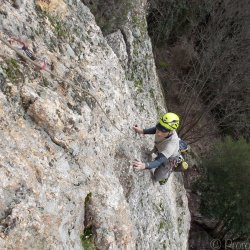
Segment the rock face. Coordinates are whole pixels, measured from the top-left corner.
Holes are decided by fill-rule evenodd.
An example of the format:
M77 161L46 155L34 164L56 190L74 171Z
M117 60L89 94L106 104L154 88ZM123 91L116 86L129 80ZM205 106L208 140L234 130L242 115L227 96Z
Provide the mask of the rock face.
M63 82L45 72L43 77L34 69L17 56L14 51L1 44L0 65L0 130L0 178L0 249L83 249L81 238L87 229L91 229L92 239L97 249L187 249L187 244L190 219L182 176L176 173L171 176L167 184L162 186L152 182L149 171L138 172L129 167L134 158L145 160L149 159L149 152L153 145L153 137L136 137L130 127L136 123L144 127L154 125L160 112L164 112L164 103L155 69L150 40L147 36L144 9L145 1L133 6L135 13L128 16L128 22L119 30L105 38L88 8L80 0L19 1L5 1L0 7L1 37L8 39L15 37L27 42L28 48L36 54L37 64L46 59L48 69L68 82ZM112 125L93 98L82 91L86 90L94 94L110 118L120 130ZM13 46L21 50L23 44L13 41Z

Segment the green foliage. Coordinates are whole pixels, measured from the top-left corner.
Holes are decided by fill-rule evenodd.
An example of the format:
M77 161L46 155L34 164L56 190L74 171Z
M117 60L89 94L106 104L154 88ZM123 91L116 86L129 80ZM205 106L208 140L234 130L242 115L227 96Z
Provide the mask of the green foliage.
M53 16L48 14L48 16L47 14L49 20L51 24L54 28L54 30L56 34L59 38L66 38L68 36L68 32L61 19L57 16Z
M41 80L40 84L45 87L49 87L50 86L50 82L45 78L42 78L42 82Z
M91 224L86 223L87 225L85 227L83 234L80 238L81 238L83 248L86 250L96 250L96 248L93 242L93 229ZM91 202L92 197L92 193L90 191L85 198L84 202L85 212L85 222L87 222L87 219L86 214L88 214L88 208Z
M92 192L88 193L85 199L85 208L90 202L92 197L92 193L90 193Z
M146 23L143 19L138 16L134 16L136 15L132 16L132 20L133 24L135 24L139 29L142 33L147 33L147 28Z
M204 160L203 165L207 172L207 179L199 180L200 184L195 186L202 192L201 207L201 213L209 217L215 218L223 221L227 227L242 233L250 233L250 213L249 208L250 198L249 194L250 182L250 144L247 143L245 139L241 138L237 141L232 140L230 137L226 137L224 141L216 144L211 154L207 160Z
M162 60L160 61L159 61L157 66L162 69L168 69L170 66L170 64Z
M93 233L92 231L92 227L89 227L84 229L84 233L81 237L82 245L84 249L85 250L96 250L96 248L94 244L92 242Z
M42 9L39 5L35 5L35 7L37 14L40 18L48 18L48 19L53 27L54 29L55 34L60 38L64 38L68 37L69 33L64 23L58 15L52 15L47 12L43 10ZM37 36L38 35L44 32L42 28L41 27L37 27L36 34L37 32Z
M162 222L161 220L158 228L158 234L162 233L163 232L168 230L168 226L169 226L166 220L163 219Z
M162 245L162 248L165 250L167 250L167 242L165 240Z
M8 66L4 68L4 70L7 76L10 80L15 81L21 78L19 77L22 77L22 74L19 68L18 62L15 59L11 58L6 60L5 59L5 64Z
M143 91L143 81L140 79L138 79L134 81L134 85L136 90L138 93L142 93Z

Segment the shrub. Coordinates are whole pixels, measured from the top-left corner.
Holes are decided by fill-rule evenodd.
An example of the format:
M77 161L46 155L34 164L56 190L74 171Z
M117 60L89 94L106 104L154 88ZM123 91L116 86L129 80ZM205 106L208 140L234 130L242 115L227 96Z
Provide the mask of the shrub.
M243 235L248 233L250 233L250 213L249 208L250 198L249 194L250 186L250 144L247 143L245 139L241 138L235 142L231 137L226 137L224 141L216 144L207 160L203 160L203 166L206 170L207 174L207 180L204 180L206 184L199 187L202 192L201 201L201 211L203 215L223 221L225 227Z

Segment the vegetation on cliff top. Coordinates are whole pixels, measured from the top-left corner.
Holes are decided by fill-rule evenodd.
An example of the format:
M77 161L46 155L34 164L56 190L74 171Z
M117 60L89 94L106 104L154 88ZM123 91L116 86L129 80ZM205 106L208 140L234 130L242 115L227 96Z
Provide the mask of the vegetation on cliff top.
M196 189L202 193L201 200L201 210L202 214L210 218L219 220L221 225L219 234L224 235L226 231L233 230L240 235L250 234L249 206L250 200L249 192L250 184L250 144L247 143L245 139L241 138L236 141L230 137L226 137L224 141L215 144L209 158L203 161L203 167L207 174L204 178L199 180L196 184Z

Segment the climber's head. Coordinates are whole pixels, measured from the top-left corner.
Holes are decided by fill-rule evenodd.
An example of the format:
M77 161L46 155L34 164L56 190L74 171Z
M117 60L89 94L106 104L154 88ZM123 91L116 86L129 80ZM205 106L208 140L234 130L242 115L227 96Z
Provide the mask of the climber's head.
M165 133L166 135L171 133L172 131L176 130L179 126L179 116L174 113L170 113L170 112L161 116L159 122L156 126L157 132L158 134L162 134Z

